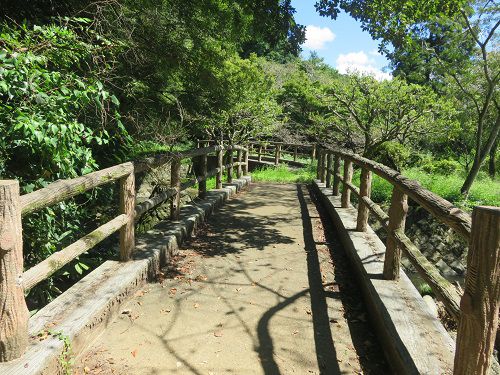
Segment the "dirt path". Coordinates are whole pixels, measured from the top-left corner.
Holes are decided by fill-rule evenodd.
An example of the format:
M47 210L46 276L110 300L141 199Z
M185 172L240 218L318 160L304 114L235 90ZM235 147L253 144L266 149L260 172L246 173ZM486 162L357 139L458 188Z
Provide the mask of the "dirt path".
M322 220L305 186L253 184L248 192L242 193L225 205L184 249L161 283L151 285L136 294L123 308L123 313L79 360L74 372L80 374L304 374L388 374L389 370L368 322L358 289L351 277L346 258L333 233L325 231L331 224Z

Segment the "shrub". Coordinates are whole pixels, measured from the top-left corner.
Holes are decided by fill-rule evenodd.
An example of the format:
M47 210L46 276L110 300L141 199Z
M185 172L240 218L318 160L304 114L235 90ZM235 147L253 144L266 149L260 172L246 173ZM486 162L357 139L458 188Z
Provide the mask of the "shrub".
M446 159L442 160L432 161L427 163L422 166L422 170L428 173L433 174L438 174L448 176L457 173L461 169L461 165L457 161Z
M400 143L391 141L387 141L379 145L372 150L371 156L374 160L379 162L390 167L399 171L400 170L407 165L408 161L410 158L411 152L409 148L405 146Z

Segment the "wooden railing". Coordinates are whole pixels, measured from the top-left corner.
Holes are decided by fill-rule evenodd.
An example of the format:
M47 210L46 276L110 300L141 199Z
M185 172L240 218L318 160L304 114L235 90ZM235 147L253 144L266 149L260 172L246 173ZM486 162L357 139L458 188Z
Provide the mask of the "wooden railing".
M223 174L227 170L227 181L232 182L234 167L238 178L248 173L248 148L236 145L217 145L176 153L165 153L136 162L128 162L72 179L56 181L41 189L21 196L18 180L0 180L0 362L10 361L21 356L28 344L28 323L29 315L24 296L26 292L80 255L92 248L115 232L120 230L119 243L119 259L124 262L129 260L134 250L135 242L134 222L146 212L170 199L170 215L172 220L178 220L180 215L180 196L184 190L198 184L198 194L202 199L206 195L206 180L216 175L216 188L222 188ZM23 266L22 217L39 210L83 193L96 187L119 180L120 190L119 215L65 248L51 255L46 259L24 272ZM135 199L135 174L166 164L171 163L171 186L167 191L138 204ZM181 161L195 157L198 158L199 172L194 178L181 183ZM212 153L217 153L217 168L207 172L207 156ZM237 163L233 159L233 151L237 151ZM224 152L227 161L224 165Z
M444 305L451 316L459 322L457 336L454 374L487 374L492 362L492 355L498 324L500 289L500 207L474 207L472 217L441 197L424 188L416 181L407 178L400 173L383 165L350 152L330 148L318 150L318 159L317 178L332 190L333 195L341 195L341 208L351 207L351 193L358 197L357 218L357 231L367 231L369 213L373 215L387 232L386 251L383 272L383 277L388 280L398 280L400 272L401 254L405 255L422 277L431 287L436 296ZM439 271L420 251L405 234L405 221L408 208L408 198L419 204L440 222L453 229L469 243L465 287L462 297L454 285L442 276ZM389 211L386 213L370 198L372 173L376 174L391 184L393 188ZM361 168L359 188L352 183L354 164Z
M253 141L251 140L247 142L249 154L254 156L258 162L268 161L276 165L278 165L283 162L291 162L289 161L297 162L298 157L314 160L316 157L316 145L290 143L271 141ZM221 141L209 140L198 140L198 147L207 146L217 143ZM283 158L283 154L290 154L291 159L287 159Z

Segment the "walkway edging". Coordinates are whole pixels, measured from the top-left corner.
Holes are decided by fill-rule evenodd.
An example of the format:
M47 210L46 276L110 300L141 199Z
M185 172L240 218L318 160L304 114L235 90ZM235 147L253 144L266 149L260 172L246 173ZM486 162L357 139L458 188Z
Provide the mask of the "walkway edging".
M385 246L369 226L366 233L356 231L357 210L353 207L341 208L340 196L332 196L332 190L316 179L313 186L332 219L341 241L353 265L359 279L370 314L370 318L376 329L389 362L397 374L452 374L455 345L454 341L438 319L432 315L431 311L402 269L400 279L396 282L383 279L382 275L384 260Z
M123 263L116 261L107 261L93 271L33 316L29 322L30 344L25 354L19 359L6 363L0 363L0 372L4 375L25 375L65 373L65 366L69 366L73 355L76 356L99 335L120 311L121 304L134 292L148 281L156 278L160 270L179 249L179 245L195 231L198 224L203 222L214 210L222 205L226 200L249 184L251 180L250 176L234 179L231 184L223 184L223 188L209 191L205 199L183 207L181 211L181 220L177 222L162 222L136 240L136 252L133 260Z

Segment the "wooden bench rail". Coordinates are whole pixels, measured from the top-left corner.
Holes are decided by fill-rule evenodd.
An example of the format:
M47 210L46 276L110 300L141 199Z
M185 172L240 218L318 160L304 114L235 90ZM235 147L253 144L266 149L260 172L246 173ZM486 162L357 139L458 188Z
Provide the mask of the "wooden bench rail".
M422 277L431 287L436 294L436 297L444 304L446 309L454 319L458 321L459 315L459 303L460 297L455 286L447 280L440 274L438 269L431 263L427 259L420 251L402 231L398 230L394 235L397 245L400 246L403 252L417 270ZM382 210L380 206L375 203L369 198L361 195L360 189L350 182L346 182L343 176L337 174L338 180L352 192L369 210L380 223L385 230L389 233L389 216Z
M73 179L56 181L43 188L21 196L22 215L24 216L28 214L63 201L97 187L109 183L126 176L132 173L134 169L133 163L129 162L111 167L84 175Z
M65 248L52 254L47 258L33 267L23 273L23 278L25 291L28 291L40 282L49 277L65 265L80 255L91 249L96 245L124 226L128 220L127 215L121 214L78 240Z
M332 153L350 161L363 168L367 169L383 178L394 186L397 186L402 192L429 212L439 221L455 230L460 235L465 239L469 241L471 229L471 216L454 206L452 203L432 192L422 187L416 180L412 180L404 176L400 173L386 166L350 152L337 150L328 150Z

